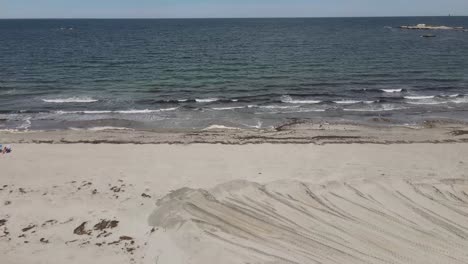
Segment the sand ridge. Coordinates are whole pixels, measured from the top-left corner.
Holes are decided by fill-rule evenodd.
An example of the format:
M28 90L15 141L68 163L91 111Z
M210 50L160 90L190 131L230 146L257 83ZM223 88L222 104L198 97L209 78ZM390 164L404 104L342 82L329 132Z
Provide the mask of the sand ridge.
M451 180L414 182L408 181L366 181L350 183L342 182L332 182L320 185L294 181L281 181L263 185L246 181L236 181L223 184L211 189L180 189L162 198L149 220L151 225L170 230L171 236L191 257L191 263L277 263L468 263L468 179L451 179Z

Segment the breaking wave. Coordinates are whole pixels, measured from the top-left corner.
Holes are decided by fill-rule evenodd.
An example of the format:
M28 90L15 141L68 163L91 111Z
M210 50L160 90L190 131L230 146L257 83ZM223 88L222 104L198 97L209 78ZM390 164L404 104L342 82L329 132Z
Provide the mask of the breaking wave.
M404 90L402 89L382 89L380 90L386 93L400 93Z
M264 106L248 106L252 108L255 107L256 107L264 109L292 109L301 107L299 106L288 106L272 105L268 105Z
M54 113L59 114L138 114L153 113L169 111L173 111L179 108L175 107L173 108L158 109L152 110L148 109L140 110L98 110L78 111L57 111Z
M80 130L97 131L116 130L135 130L131 128L121 127L105 126L101 126L99 127L93 127L85 129L78 128L72 127L68 128L71 130L75 130L80 131Z
M428 99L432 99L436 97L434 96L404 96L405 99L413 100Z
M338 101L333 101L334 103L339 104L356 104L361 103L370 104L378 102L376 101L368 100L370 101L351 100L340 100Z
M236 106L234 107L220 107L210 108L213 110L221 110L219 111L225 110L229 110L242 109L246 107L242 106Z
M317 104L322 102L323 101L317 100L294 100L291 96L287 95L283 95L281 98L281 102L285 103L294 104Z
M196 102L201 103L206 103L215 102L219 100L218 98L207 98L203 99L195 99Z
M41 100L47 103L87 103L91 103L98 102L99 100L88 97L69 97L71 98L55 99L43 99Z

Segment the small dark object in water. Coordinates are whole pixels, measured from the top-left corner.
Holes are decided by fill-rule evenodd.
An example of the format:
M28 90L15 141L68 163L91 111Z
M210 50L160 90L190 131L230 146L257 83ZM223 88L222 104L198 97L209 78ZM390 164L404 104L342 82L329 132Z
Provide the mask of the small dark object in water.
M426 34L428 35L423 35L420 37L427 38L432 38L437 36L432 34Z

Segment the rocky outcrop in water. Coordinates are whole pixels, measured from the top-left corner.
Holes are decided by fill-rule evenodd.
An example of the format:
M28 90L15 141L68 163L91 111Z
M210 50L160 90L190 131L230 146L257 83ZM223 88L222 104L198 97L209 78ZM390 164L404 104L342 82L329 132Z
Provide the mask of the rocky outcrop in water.
M400 26L400 29L419 30L449 30L464 31L468 31L463 27L457 27L443 26L439 26L423 24L416 24L418 25L410 26Z

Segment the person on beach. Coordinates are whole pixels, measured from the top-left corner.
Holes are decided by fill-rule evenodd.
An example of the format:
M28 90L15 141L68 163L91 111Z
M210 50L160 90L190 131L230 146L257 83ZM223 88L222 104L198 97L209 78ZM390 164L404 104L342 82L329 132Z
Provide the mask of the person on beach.
M11 146L10 145L6 145L3 149L2 154L6 154L11 152Z

